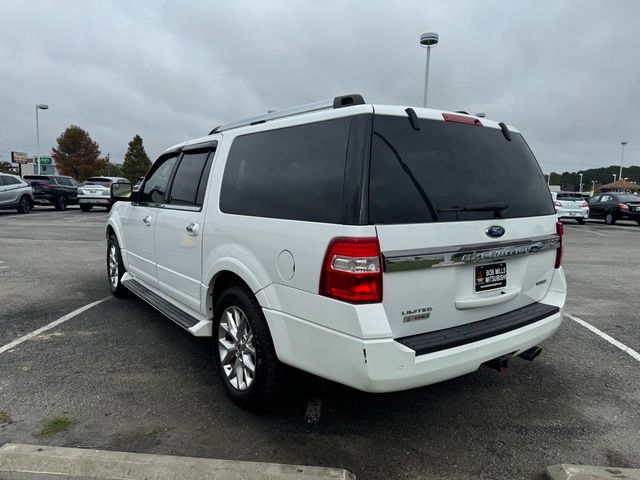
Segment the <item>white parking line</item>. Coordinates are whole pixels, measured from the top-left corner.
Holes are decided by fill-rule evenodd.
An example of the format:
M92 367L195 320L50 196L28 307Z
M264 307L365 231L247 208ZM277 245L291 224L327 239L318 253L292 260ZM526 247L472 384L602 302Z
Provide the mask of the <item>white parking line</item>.
M588 329L605 340L628 354L633 358L638 361L640 361L640 354L631 348L621 343L592 325L585 321L573 315L565 313L565 316Z
M564 228L567 229L577 231L584 233L596 234L597 235L609 237L614 235L602 233L594 230L582 227L576 227L564 225Z
M102 299L81 307L58 319L40 328L1 347L0 348L0 354L1 354L34 337L63 323L91 308L113 297L106 297Z

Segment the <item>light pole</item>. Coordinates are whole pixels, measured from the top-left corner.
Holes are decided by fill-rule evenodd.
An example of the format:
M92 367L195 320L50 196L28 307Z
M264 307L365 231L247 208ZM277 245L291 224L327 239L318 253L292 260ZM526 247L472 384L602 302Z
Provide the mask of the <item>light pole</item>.
M41 174L40 155L39 132L39 125L38 110L43 109L41 110L46 110L50 107L46 104L35 104L36 112L36 123L37 145L37 158L36 162L37 168L37 174Z
M580 180L580 193L582 193L583 189L583 173L581 173L579 174Z
M595 192L595 184L598 182L594 180L590 181L592 182L592 188L591 195L593 196Z
M432 32L423 33L420 37L420 45L427 48L426 64L425 75L424 96L423 101L423 107L427 107L428 84L429 76L430 52L431 48L437 45L439 41L439 37L437 33Z
M622 168L624 156L624 151L625 147L628 142L626 141L622 141L621 143L622 149L621 154L621 158L620 169L618 178L621 179L622 179Z
M614 184L616 181L616 179L617 177L615 173L613 175L612 173L613 179Z

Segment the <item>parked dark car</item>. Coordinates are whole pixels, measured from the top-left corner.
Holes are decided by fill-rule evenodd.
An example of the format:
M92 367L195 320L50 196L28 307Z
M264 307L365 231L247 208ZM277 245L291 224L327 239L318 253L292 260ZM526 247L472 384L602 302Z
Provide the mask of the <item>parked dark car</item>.
M604 219L606 223L611 225L615 224L617 220L631 220L636 221L640 226L640 196L626 193L603 193L591 197L589 201L590 218Z
M65 210L69 204L78 204L78 187L79 183L73 178L68 176L54 175L26 175L22 178L31 185L34 195L34 203L41 205L52 205L58 210Z

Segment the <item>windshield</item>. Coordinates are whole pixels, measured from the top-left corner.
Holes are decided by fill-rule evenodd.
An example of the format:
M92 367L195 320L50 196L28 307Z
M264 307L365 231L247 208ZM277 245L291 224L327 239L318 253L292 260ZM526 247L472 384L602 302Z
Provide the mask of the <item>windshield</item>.
M548 188L535 158L520 134L511 132L512 141L507 140L501 130L433 120L419 120L420 131L413 130L408 118L393 116L375 116L370 174L369 211L370 222L374 224L413 223L513 218L555 214Z
M43 176L24 176L23 179L24 180L30 185L44 184L48 184L51 183L50 178Z

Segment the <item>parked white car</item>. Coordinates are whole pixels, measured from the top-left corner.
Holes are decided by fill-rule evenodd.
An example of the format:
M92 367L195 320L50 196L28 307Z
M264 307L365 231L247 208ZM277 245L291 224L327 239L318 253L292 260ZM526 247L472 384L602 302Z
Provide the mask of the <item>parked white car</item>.
M222 383L232 400L250 408L263 407L276 398L288 365L367 392L388 392L423 386L473 372L485 363L501 369L512 354L531 360L540 353L539 344L554 333L562 322L567 287L561 265L562 233L543 174L520 133L513 127L483 118L429 109L367 104L355 94L216 127L209 135L171 147L155 162L137 193L130 184L113 184L114 206L106 227L108 277L112 292L119 297L131 291L196 336L213 336L213 353Z
M34 203L33 191L30 185L18 176L4 173L0 173L0 209L4 210L9 209L15 209L20 213L28 213L32 210Z
M580 224L584 224L589 217L589 204L582 193L574 192L551 192L552 199L559 219L566 219L568 218L576 220Z
M113 183L129 183L128 179L121 177L111 177L104 176L100 177L89 177L78 189L78 199L80 207L83 212L87 212L96 206L103 207L110 211L113 203L111 196L110 187Z

